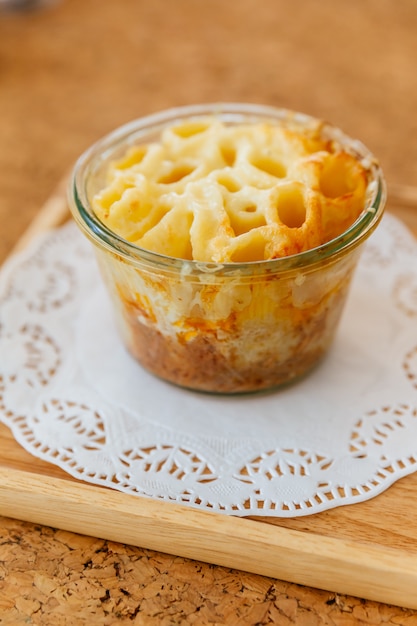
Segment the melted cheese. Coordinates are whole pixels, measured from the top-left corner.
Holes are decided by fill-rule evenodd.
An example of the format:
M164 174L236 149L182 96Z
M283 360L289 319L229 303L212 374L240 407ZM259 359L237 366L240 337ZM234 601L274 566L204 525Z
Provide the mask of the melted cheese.
M368 173L356 158L320 135L320 123L314 128L287 127L276 123L263 123L228 125L212 118L201 121L189 121L166 128L157 142L131 148L124 157L109 167L107 186L94 197L93 208L97 216L109 229L140 247L172 257L205 262L227 263L267 260L295 254L319 246L345 231L356 219L364 208Z

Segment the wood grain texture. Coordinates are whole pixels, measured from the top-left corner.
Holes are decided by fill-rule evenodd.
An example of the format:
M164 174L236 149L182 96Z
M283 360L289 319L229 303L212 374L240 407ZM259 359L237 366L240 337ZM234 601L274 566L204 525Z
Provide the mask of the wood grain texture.
M363 140L381 159L391 196L397 185L402 197L397 213L416 225L417 210L412 211L417 183L417 84L415 72L417 7L415 0L362 0L358 2L293 0L242 0L238 2L181 0L127 0L117 3L100 0L56 0L38 11L0 13L0 263L5 259L78 155L96 139L126 121L170 106L215 101L249 101L288 107L323 117ZM416 626L417 612L237 570L22 521L0 517L0 626L32 624L43 626L137 624L153 626L198 625L264 626L271 624L305 626ZM397 504L415 497L417 483L414 474L395 484L376 500L310 517L277 522L281 528L373 544L374 537L393 548L416 554L415 517ZM0 427L0 455L4 467L26 470L29 458L35 475L71 481L60 469L32 458L19 447L5 428Z
M413 523L415 512L410 504L417 489L417 474L402 479L382 495L367 502L340 508L317 515L290 519L251 518L242 519L190 509L185 507L124 494L77 481L59 469L29 455L16 443L6 427L0 426L0 511L4 515L65 530L210 563L326 590L417 609L417 529ZM69 216L63 190L67 187L63 181L49 200L18 246L17 250L30 243L33 237L63 222ZM410 191L398 188L389 206L394 213L404 197L401 211L413 221L416 211L409 203Z
M12 249L10 255L14 254L26 248L38 234L58 226L68 219L68 205L66 199L66 194L68 183L68 179L66 175L58 185L54 193L50 196L40 212L35 217L23 234Z
M413 626L416 612L410 610L313 589L219 566L212 566L187 559L41 526L4 518L2 525L3 542L0 547L3 561L0 572L4 582L0 589L0 613L3 626L37 625L50 626L133 624L143 626L217 625L238 626L259 626L275 624L281 626L368 626L377 624Z
M413 608L417 608L417 597L412 595L417 586L417 558L403 550L389 548L377 542L375 537L366 543L356 540L347 540L283 528L260 521L237 518L199 511L150 499L140 498L101 488L44 476L40 477L29 472L0 470L0 507L4 514L28 521L52 525L58 528L204 561L302 584Z
M327 119L366 143L380 159L389 182L417 186L417 89L415 68L417 7L414 0L366 0L358 1L262 0L262 6L255 0L223 1L167 0L124 0L116 4L99 0L56 0L37 11L0 13L0 224L7 224L0 237L0 261L4 258L75 159L94 141L117 126L142 115L172 106L213 101L256 102L287 107Z

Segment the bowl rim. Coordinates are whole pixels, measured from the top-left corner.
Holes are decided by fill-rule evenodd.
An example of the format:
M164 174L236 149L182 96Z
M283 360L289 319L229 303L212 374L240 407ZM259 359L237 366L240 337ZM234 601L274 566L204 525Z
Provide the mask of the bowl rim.
M376 227L383 215L386 199L386 185L382 169L374 156L363 143L348 136L338 127L307 114L273 106L245 103L228 103L216 102L175 107L135 119L115 129L91 145L77 160L73 167L68 187L68 202L73 218L85 235L96 245L121 257L130 264L187 273L188 274L215 273L230 274L278 274L311 270L318 265L334 262L366 240ZM94 166L104 162L111 152L133 138L137 139L185 119L206 119L210 116L215 116L226 122L233 123L263 122L268 121L307 126L320 124L322 133L341 143L344 149L365 164L372 176L367 189L366 203L362 212L347 230L324 244L296 254L268 260L220 263L181 259L154 252L133 244L111 230L96 217L88 199L87 179Z

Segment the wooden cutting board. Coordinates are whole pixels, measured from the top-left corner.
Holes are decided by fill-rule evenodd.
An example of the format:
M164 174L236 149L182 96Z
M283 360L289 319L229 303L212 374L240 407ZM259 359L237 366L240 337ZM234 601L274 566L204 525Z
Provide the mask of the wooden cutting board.
M382 494L366 502L342 507L319 514L294 519L240 518L201 511L178 505L126 494L77 481L59 468L31 456L14 439L8 428L0 424L0 514L19 519L239 569L310 586L410 608L417 608L417 473L401 479ZM46 204L18 244L16 251L25 247L34 236L65 221L68 216L64 182ZM417 233L417 188L391 187L388 209L397 215Z

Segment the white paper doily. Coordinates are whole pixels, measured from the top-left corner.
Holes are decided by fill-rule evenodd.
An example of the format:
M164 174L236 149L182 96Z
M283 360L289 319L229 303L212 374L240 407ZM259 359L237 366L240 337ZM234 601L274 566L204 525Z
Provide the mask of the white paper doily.
M124 350L114 329L111 307L102 286L91 247L72 223L39 239L30 249L8 263L0 275L0 419L9 426L18 442L33 455L57 465L74 477L132 494L138 494L235 515L300 516L374 497L402 476L417 470L417 242L403 225L387 214L363 253L334 347L322 364L305 379L289 387L267 394L229 397L212 396L179 389L146 373Z

